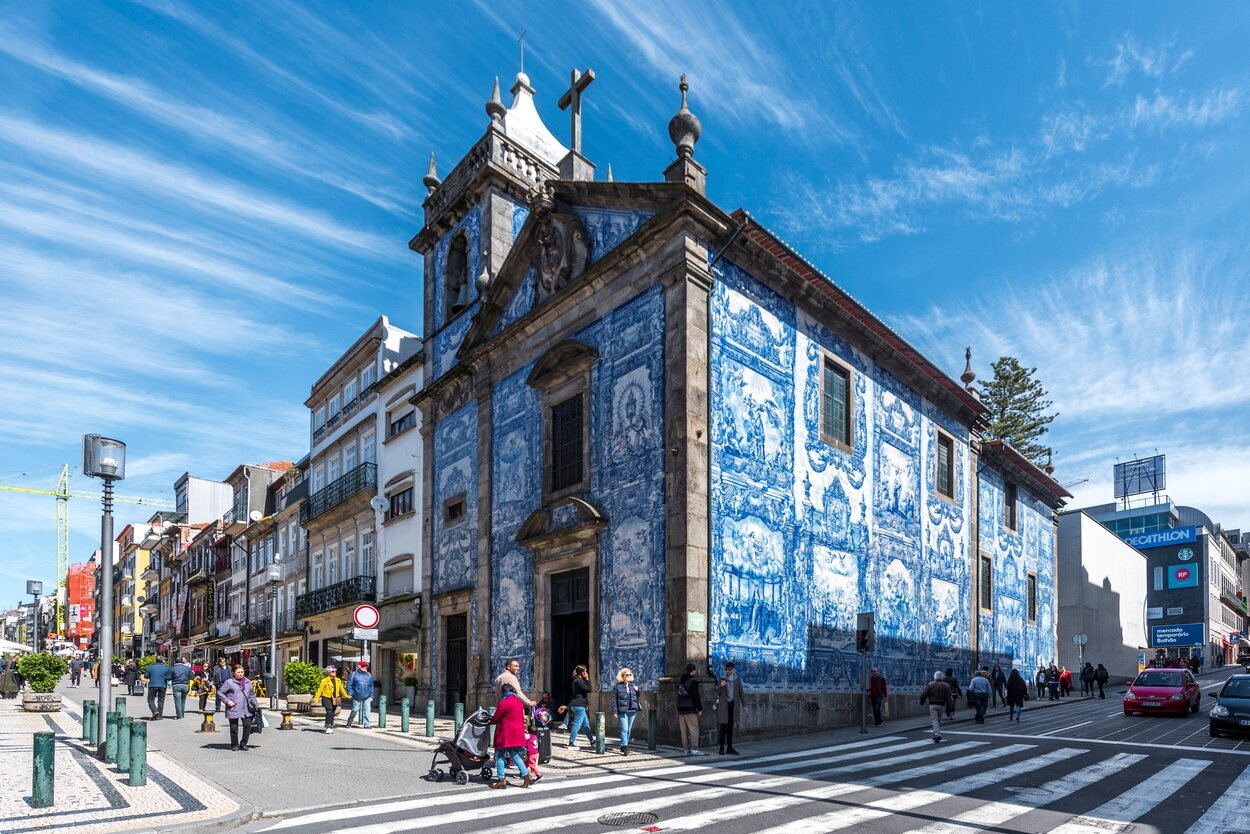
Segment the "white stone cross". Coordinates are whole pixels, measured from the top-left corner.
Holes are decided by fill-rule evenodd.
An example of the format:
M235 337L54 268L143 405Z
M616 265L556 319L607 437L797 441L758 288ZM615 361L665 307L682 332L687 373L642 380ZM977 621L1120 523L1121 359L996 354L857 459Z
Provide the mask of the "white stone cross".
M589 68L583 76L576 68L571 71L571 81L570 88L559 98L558 105L561 110L571 109L571 147L574 152L581 153L581 98L584 91L595 78L594 70Z

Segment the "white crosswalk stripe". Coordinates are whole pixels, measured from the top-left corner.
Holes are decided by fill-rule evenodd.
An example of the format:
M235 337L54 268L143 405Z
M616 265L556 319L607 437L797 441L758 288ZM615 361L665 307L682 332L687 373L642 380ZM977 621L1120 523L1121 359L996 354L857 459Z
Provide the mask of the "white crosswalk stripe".
M1051 834L1105 834L1109 831L1125 830L1128 826L1114 827L1115 823L1130 823L1151 810L1212 764L1211 760L1179 759L1162 770L1101 806L1055 829Z
M1246 829L1248 825L1247 815L1250 811L1250 767L1247 767L1224 793L1193 826L1188 829L1187 834L1221 834Z

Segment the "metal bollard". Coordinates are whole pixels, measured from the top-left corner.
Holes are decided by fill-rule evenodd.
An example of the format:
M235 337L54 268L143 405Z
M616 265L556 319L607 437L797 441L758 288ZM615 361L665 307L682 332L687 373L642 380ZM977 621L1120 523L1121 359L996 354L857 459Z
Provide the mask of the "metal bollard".
M55 732L38 732L34 734L33 751L32 784L32 796L31 803L33 808L45 808L52 807L54 803L55 761Z
M94 701L85 702L90 708L89 716L87 716L88 743L93 749L97 747L99 743L98 734L98 703Z
M216 732L215 719L215 714L210 712L204 712L200 729L194 732L201 733L212 733Z
M491 724L489 728L489 741L492 748L494 747L495 725ZM492 719L497 708L492 707L488 709L488 713ZM459 704L456 706L460 708L462 714L463 706Z
M599 754L605 753L606 747L606 720L604 712L597 712L596 717L597 737L595 745L596 752Z
M109 711L106 715L106 736L105 743L101 746L102 760L108 763L115 763L117 752L117 737L118 721L119 717L117 713L113 711Z
M425 733L426 737L434 737L435 703L433 700L427 700L426 709L426 728Z
M654 707L648 710L648 736L647 747L648 751L655 751L657 748L657 742L656 738L657 730L657 718Z
M124 695L115 697L115 711L118 713L119 717L124 717L127 712L127 700Z
M410 712L410 704L409 699L405 696L401 701L401 733L407 734L409 732Z
M117 749L117 769L121 772L128 772L130 760L133 718L128 716L124 716L119 719Z
M91 700L84 700L82 706L82 721L83 725L82 729L81 740L90 743L91 713L91 709L95 702Z
M291 719L292 713L289 709L282 711L282 720L278 728L280 730L294 730L293 724Z
M385 729L387 725L387 696L382 694L379 698L379 710L378 727L381 729Z
M143 723L134 723L132 727L131 749L128 786L146 786L147 768L147 726Z
M454 725L455 733L458 734L464 723L464 706L461 702L454 705Z

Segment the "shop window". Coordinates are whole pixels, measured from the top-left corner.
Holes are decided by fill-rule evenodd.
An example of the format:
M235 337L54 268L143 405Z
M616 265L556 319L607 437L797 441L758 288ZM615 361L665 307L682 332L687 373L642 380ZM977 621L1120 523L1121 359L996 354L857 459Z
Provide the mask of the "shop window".
M448 499L444 506L444 528L449 529L462 523L466 517L466 497L465 493L461 493L449 499Z
M1008 483L1005 487L1003 495L1004 504L1003 508L1004 514L1004 525L1009 529L1013 531L1018 530L1018 490L1015 484Z

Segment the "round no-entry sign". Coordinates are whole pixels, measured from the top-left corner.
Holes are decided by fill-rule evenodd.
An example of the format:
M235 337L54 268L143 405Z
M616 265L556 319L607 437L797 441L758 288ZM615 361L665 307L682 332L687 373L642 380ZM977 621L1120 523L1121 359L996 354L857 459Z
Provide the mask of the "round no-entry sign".
M360 628L369 629L376 628L380 620L380 614L377 608L372 605L366 604L361 604L354 611L353 617L355 625Z

